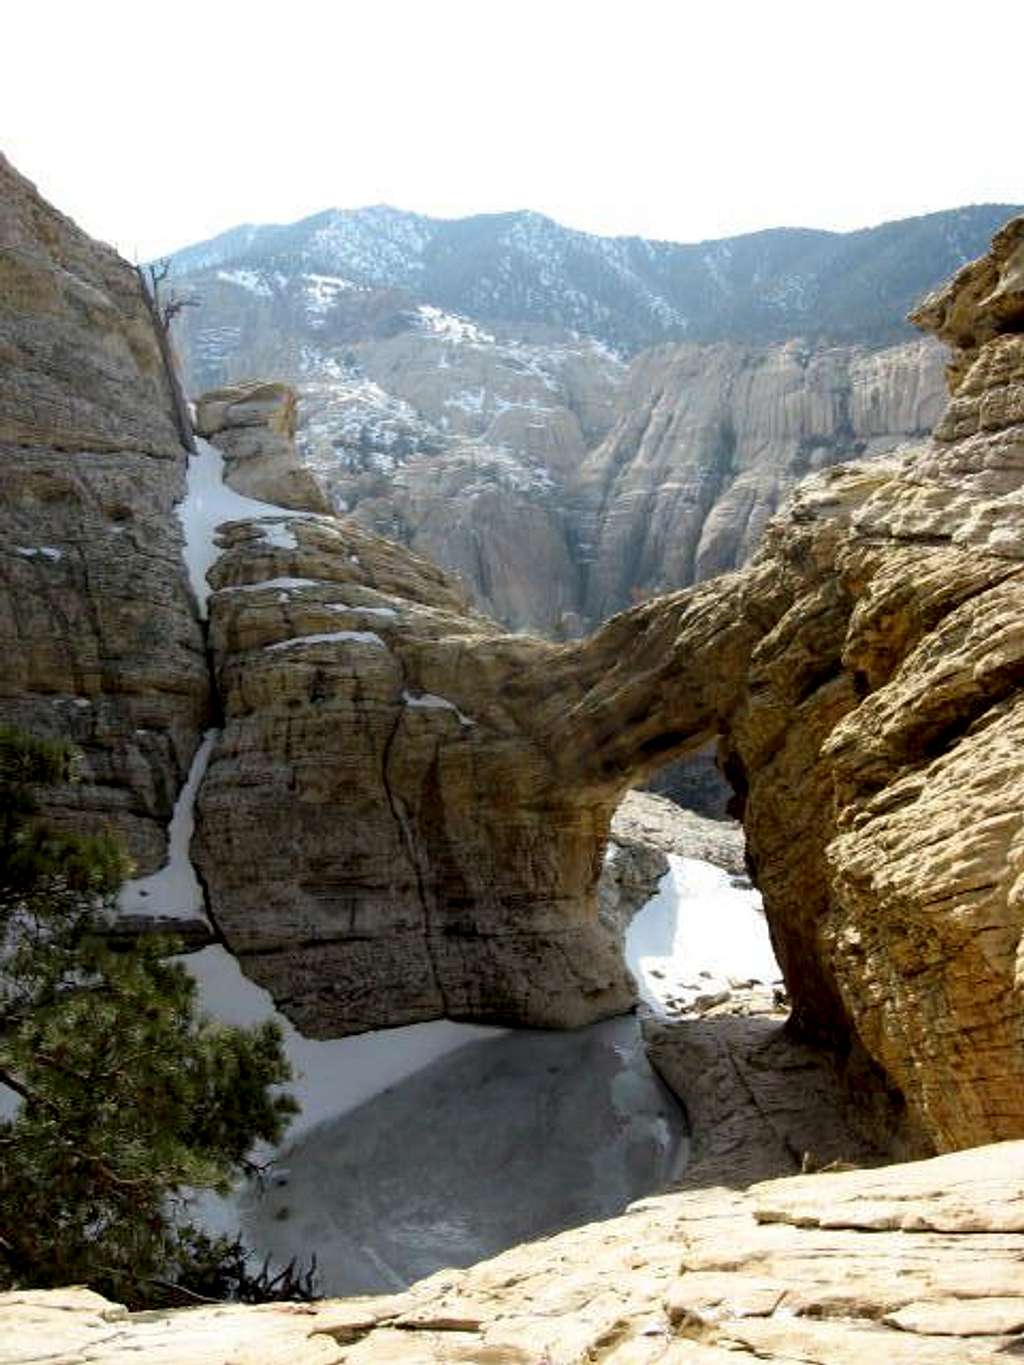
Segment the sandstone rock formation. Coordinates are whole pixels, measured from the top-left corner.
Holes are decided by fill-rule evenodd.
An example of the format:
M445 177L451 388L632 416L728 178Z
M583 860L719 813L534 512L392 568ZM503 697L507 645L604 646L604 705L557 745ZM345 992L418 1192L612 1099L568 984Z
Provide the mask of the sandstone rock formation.
M1024 802L1016 747L1021 718L1020 338L1006 313L953 395L957 429L912 452L826 471L802 485L749 569L622 613L589 639L569 646L502 634L490 621L459 609L457 591L439 574L347 521L298 520L292 547L274 547L243 522L227 529L211 612L211 635L227 724L200 802L200 856L220 925L249 968L308 1031L348 1030L438 1015L571 1025L622 1007L630 992L598 927L593 893L610 818L626 786L718 734L747 830L749 863L764 899L799 1033L839 1049L853 1078L879 1066L904 1117L899 1140L920 1151L1012 1136L1024 1126L1024 1071L1016 961L1024 921L1017 885ZM278 811L287 811L278 849L268 858L263 830ZM262 860L261 894L253 898L251 867Z
M1020 982L1024 797L1021 738L1024 387L1019 220L920 314L955 344L952 400L930 445L820 473L800 488L747 569L621 613L588 640L563 645L511 634L466 608L462 591L440 571L348 520L301 511L279 535L252 519L227 524L213 579L209 641L225 723L200 799L197 850L214 918L250 970L309 1033L343 1032L440 1015L568 1026L626 1008L633 995L612 934L598 919L595 891L612 815L625 790L668 761L719 738L801 1036L832 1044L852 1078L871 1073L904 1111L899 1140L920 1151L1015 1136L1024 1128ZM51 210L5 164L0 339L13 377L0 406L0 448L6 467L3 719L78 742L87 779L57 806L62 818L115 824L144 868L160 861L166 816L211 703L203 641L185 582L173 505L182 493L184 454L175 439L159 352L132 272ZM267 410L251 393L238 406L285 417L286 395Z
M0 1363L22 1365L45 1358L69 1365L117 1365L142 1358L163 1365L391 1365L453 1365L457 1362L497 1365L733 1365L741 1359L822 1365L991 1365L1019 1356L1024 1338L1024 1144L1016 1142L880 1170L817 1174L764 1183L741 1194L720 1189L661 1196L637 1203L625 1215L518 1248L467 1270L444 1270L397 1296L249 1307L223 1305L134 1315L84 1289L0 1295Z
M332 511L330 502L311 473L299 462L294 443L296 416L296 393L287 384L249 383L212 391L201 396L195 403L195 430L200 436L214 438L225 459L225 480L232 489L246 496L281 506L320 513Z
M197 853L218 925L247 968L307 1034L324 1036L445 1015L570 1027L629 1007L633 993L613 936L597 920L593 898L611 807L581 812L578 792L565 787L550 754L525 731L513 693L522 674L555 650L543 641L504 635L495 623L466 611L461 593L433 566L347 522L309 518L291 522L295 548L269 544L249 522L226 527L210 605L210 638L226 722L198 802ZM253 868L259 862L259 893L254 897Z
M620 845L627 840L643 847L709 862L738 876L745 874L745 843L741 826L736 821L709 819L682 808L674 802L653 793L633 791L627 794L615 812L611 826L612 838Z
M51 814L93 828L112 821L144 871L159 865L165 847L165 825L209 707L209 683L202 641L182 571L180 530L172 510L184 491L185 454L173 424L171 397L154 330L134 271L110 249L94 242L45 202L0 156L0 452L4 489L0 526L0 720L43 734L71 738L82 752L81 782L58 794Z

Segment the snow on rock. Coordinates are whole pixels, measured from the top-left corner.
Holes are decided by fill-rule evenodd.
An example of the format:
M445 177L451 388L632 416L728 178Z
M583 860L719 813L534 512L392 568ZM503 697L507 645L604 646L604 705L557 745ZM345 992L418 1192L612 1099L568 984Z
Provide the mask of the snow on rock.
M286 1134L289 1143L325 1120L336 1118L465 1044L505 1034L504 1029L440 1020L335 1039L313 1040L303 1037L286 1018L275 1010L269 993L244 976L236 959L221 945L213 945L180 958L199 985L199 1005L204 1012L226 1024L248 1027L274 1017L283 1031L286 1053L295 1073L295 1080L287 1087L303 1107Z
M657 893L635 916L626 932L625 958L637 981L642 1000L657 1013L664 1012L670 1000L680 1001L684 1008L701 998L728 991L730 979L773 983L781 979L761 905L761 895L751 888L738 886L728 872L699 860L669 854L670 871L663 877Z
M186 496L176 509L185 537L184 555L190 582L197 601L200 617L205 620L210 589L206 576L221 553L214 538L217 526L228 521L260 519L266 539L277 548L294 549L298 546L289 524L297 519L310 520L310 514L291 510L243 496L230 489L223 481L223 454L206 440L196 438L197 451L189 457Z
M440 308L430 305L420 305L416 310L420 327L424 331L456 343L489 344L495 341L494 336L488 333L466 318L446 312Z
M453 712L463 726L474 726L476 722L464 715L454 703L440 696L428 693L415 694L405 690L402 698L405 706L430 710L443 710Z
M380 636L373 632L343 630L335 632L310 634L305 636L289 638L263 647L269 652L289 649L304 645L322 643L345 642L371 645L386 648L385 642Z
M263 590L282 590L287 591L300 590L308 587L321 588L328 580L302 578L283 576L249 583L228 585L215 590L219 593L252 592Z
M54 562L61 560L63 556L62 551L56 548L47 546L37 547L14 546L14 551L20 556L27 558L44 558Z
M254 271L245 269L217 270L217 279L240 286L256 296L263 297L272 297L273 291L267 281L259 274Z
M211 728L205 734L193 758L188 777L178 796L168 831L168 856L165 865L154 874L125 882L118 895L117 908L121 914L155 916L174 919L206 919L204 895L189 856L189 849L194 827L194 803L219 732Z
M325 316L330 311L340 294L355 290L357 286L350 281L339 277L311 273L299 277L305 300L306 311L314 326L323 326Z
M327 609L333 612L344 613L351 613L376 617L382 619L392 620L397 619L398 613L396 609L389 607L361 606L352 606L339 603L327 604Z
M289 524L290 519L275 521L265 520L260 524L263 537L272 547L287 550L294 550L298 548L298 543L293 530Z

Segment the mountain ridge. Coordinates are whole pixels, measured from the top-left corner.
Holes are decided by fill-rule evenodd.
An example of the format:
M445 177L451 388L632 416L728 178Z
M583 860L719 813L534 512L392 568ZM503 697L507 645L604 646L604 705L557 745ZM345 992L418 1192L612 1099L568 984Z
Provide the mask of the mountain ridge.
M195 287L207 271L247 267L272 285L276 273L320 273L362 289L408 289L423 301L488 323L541 324L593 336L628 353L669 340L782 340L796 335L881 345L912 334L901 318L920 296L977 253L1001 222L1018 210L1014 205L970 205L844 232L827 229L781 227L689 244L632 236L603 236L565 227L530 209L438 219L382 204L353 209L325 209L289 224L241 225L170 254L173 275Z

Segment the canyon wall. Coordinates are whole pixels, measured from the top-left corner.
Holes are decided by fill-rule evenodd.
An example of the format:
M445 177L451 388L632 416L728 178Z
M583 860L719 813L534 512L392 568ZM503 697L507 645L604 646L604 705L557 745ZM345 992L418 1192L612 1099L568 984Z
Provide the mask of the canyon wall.
M585 550L584 618L594 624L637 600L698 582L743 565L756 551L766 525L800 477L844 460L885 453L909 438L928 435L944 405L943 350L932 341L923 340L879 351L793 342L760 348L725 342L712 346L667 346L643 353L632 365L611 433L582 461L571 495Z
M717 734L745 823L751 869L762 891L798 1034L832 1046L856 1069L871 1059L905 1109L903 1140L918 1151L1014 1136L1024 1124L1024 1059L1016 964L1024 921L1018 886L1024 807L1020 751L1022 652L1022 369L1015 275L1024 225L1019 219L998 236L991 256L962 275L918 316L956 344L953 398L932 442L891 456L825 470L801 484L748 568L619 614L587 640L563 645L506 634L458 605L454 586L348 520L297 527L294 547L270 549L239 526L214 577L213 640L229 720L200 801L202 862L228 937L251 969L310 1030L363 1027L439 1013L540 1024L575 1023L621 1006L629 991L599 940L593 891L610 816L626 787ZM292 826L277 853L279 894L256 906L246 884L257 861L267 867L266 818L290 800ZM991 289L969 309L962 302L980 271Z
M72 740L81 753L80 781L60 791L52 816L93 829L113 823L142 871L158 867L164 855L166 823L211 703L204 645L183 573L181 532L172 510L184 491L186 453L176 435L171 396L153 325L135 273L114 251L93 241L53 208L0 155L0 446L4 492L0 519L0 722Z

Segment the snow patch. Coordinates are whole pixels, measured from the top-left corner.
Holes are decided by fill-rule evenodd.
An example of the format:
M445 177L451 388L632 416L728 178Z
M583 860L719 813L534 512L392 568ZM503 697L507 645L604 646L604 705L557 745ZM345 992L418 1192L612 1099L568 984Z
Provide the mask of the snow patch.
M211 728L205 734L193 758L188 776L178 796L168 831L168 852L166 864L154 874L125 882L118 895L117 908L120 913L178 919L206 918L204 896L189 855L189 850L194 827L194 803L219 732Z
M319 633L298 637L293 637L264 647L267 652L279 651L309 644L345 642L371 645L386 648L385 643L381 637L373 632L349 631L338 631L327 633Z
M736 886L729 872L699 860L669 855L670 869L661 880L658 891L634 917L625 936L625 960L637 980L641 997L655 1012L664 1012L670 997L688 1003L719 988L727 988L729 977L773 983L781 979L757 890Z
M339 277L310 273L300 277L305 301L306 311L315 325L322 323L324 317L334 305L340 294L355 290L357 286L349 280Z
M289 591L298 590L308 587L321 588L330 581L283 576L273 578L249 583L225 586L216 590L217 594L223 594L241 592L254 592L264 590L282 590Z
M224 463L222 453L207 441L196 437L196 452L188 458L186 497L175 507L185 538L184 555L190 583L196 598L201 619L206 619L210 588L206 577L221 553L215 542L215 531L218 526L229 521L272 518L271 524L262 526L264 535L275 548L295 549L297 543L287 523L306 514L249 498L235 492L223 482Z
M267 541L272 547L287 550L297 550L298 542L288 519L279 521L262 521L259 528L263 539Z
M285 1050L297 1078L287 1087L303 1107L287 1131L286 1140L290 1145L300 1135L320 1123L346 1113L447 1054L473 1041L504 1035L504 1029L440 1020L331 1040L306 1040L284 1016L275 1011L270 994L245 976L235 958L219 944L179 958L199 984L199 1008L226 1024L249 1027L273 1017L283 1031Z
M467 727L475 725L475 721L465 716L454 703L447 699L437 695L428 693L414 694L405 689L402 695L403 702L407 707L431 710L444 710L454 713L462 725Z
M20 556L27 558L44 558L54 562L61 560L63 556L63 552L57 548L45 546L39 547L31 547L15 546L14 551Z
M327 609L333 612L358 614L376 617L382 619L397 619L398 613L394 608L386 607L360 606L351 606L339 603L327 604Z
M260 297L272 297L273 291L267 281L254 271L243 269L222 270L217 270L217 279L240 286L249 292Z
M418 323L421 330L456 343L489 344L495 341L494 336L488 333L466 318L446 312L440 308L430 305L419 305L416 310Z

